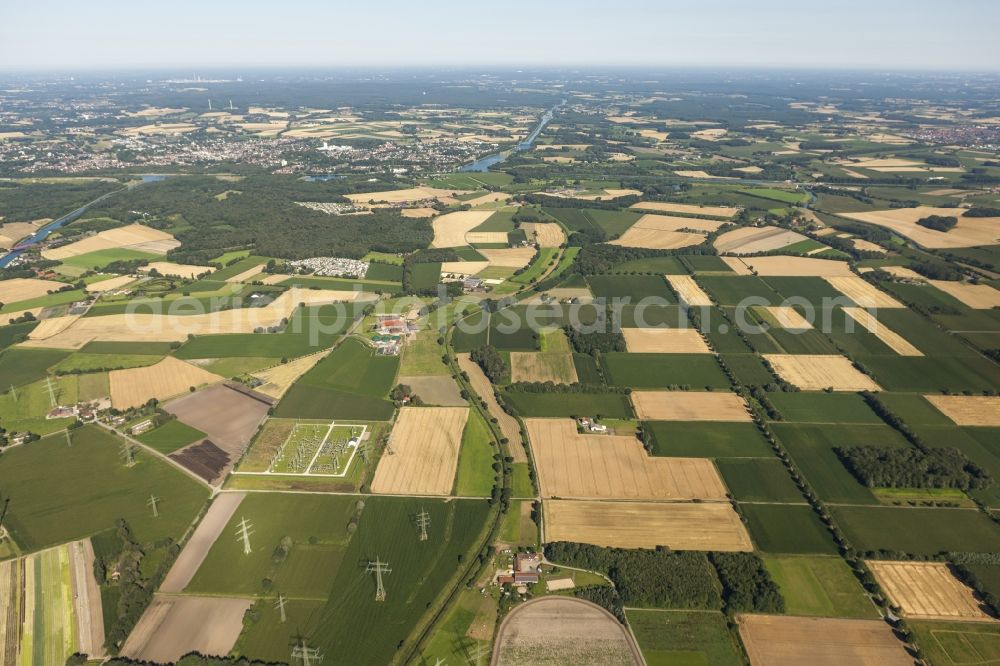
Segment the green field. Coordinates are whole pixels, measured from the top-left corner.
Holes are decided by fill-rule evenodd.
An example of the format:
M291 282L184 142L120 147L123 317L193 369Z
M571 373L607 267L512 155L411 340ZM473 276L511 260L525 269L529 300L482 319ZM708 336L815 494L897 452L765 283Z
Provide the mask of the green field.
M0 459L0 486L10 502L5 524L22 550L33 550L76 539L113 528L118 518L127 519L138 541L151 541L168 537L177 539L184 533L208 497L208 490L173 467L141 451L136 454L137 463L129 468L122 460L119 439L96 426L86 426L72 433L72 446L68 446L64 436L56 435L7 451ZM151 493L159 498L159 518L153 517L146 503Z
M63 429L73 421L73 417L47 420L46 416L53 406L53 396L57 405L71 405L81 401L92 401L109 395L109 382L107 373L92 373L79 375L66 375L54 378L34 382L0 394L0 424L12 432L30 431L36 434L43 435Z
M27 322L19 324L0 326L0 351L27 338L28 334L39 324L36 322ZM0 317L0 323L3 323L3 317Z
M950 426L954 423L946 416L935 408L928 400L921 395L915 394L894 393L881 392L878 396L879 401L886 405L891 411L912 427L925 425L936 426Z
M879 613L844 560L838 557L777 556L765 555L764 560L767 570L778 585L786 603L786 613L792 615L830 617L844 617L864 619L879 619Z
M877 500L869 489L860 483L846 467L834 451L834 447L873 446L892 448L901 448L910 446L899 433L885 425L852 425L773 423L771 428L787 449L796 464L820 498L829 502L860 504L876 504Z
M881 424L882 420L871 410L860 395L851 393L775 392L768 394L768 399L781 414L785 422L848 424Z
M399 362L397 356L380 356L358 339L349 338L298 380L285 395L275 409L275 415L280 417L317 419L338 418L366 421L382 421L391 419L394 407L385 397L394 384Z
M747 526L754 541L760 550L769 553L806 554L835 554L837 551L835 542L827 529L819 519L811 507L800 505L762 504L740 504L740 510L746 517Z
M630 419L633 415L631 404L626 395L618 393L603 392L593 393L563 393L555 392L539 393L515 391L504 391L503 396L504 402L514 408L515 412L522 417L558 417L585 416Z
M771 448L754 423L742 422L716 422L650 421L643 423L643 429L651 436L653 454L660 456L717 458L722 457L769 457L773 454Z
M306 307L296 310L284 332L271 334L228 334L197 336L184 344L176 353L177 358L190 359L236 357L250 357L293 358L311 353L331 346L360 314L360 306L348 304Z
M752 297L764 300L767 304L774 305L780 303L783 299L766 283L761 278L754 276L720 275L701 275L696 279L701 286L719 305L728 306L735 306L740 304L744 299ZM764 303L756 302L758 306Z
M662 276L656 275L591 275L586 278L593 294L597 297L609 299L630 299L633 304L645 298L654 298L661 299L659 303L676 303L676 299Z
M913 357L887 356L867 356L859 359L884 389L892 391L911 392L940 392L946 390L951 392L995 390L1000 384L1000 365L983 362L981 357L955 357L935 356Z
M135 354L91 354L83 352L75 352L62 360L52 367L52 371L58 373L73 373L102 371L127 368L142 367L152 365L160 361L164 357L157 355Z
M314 535L333 534L337 550L323 555L310 553L306 547L298 563L288 561L289 576L276 575L274 589L295 585L304 586L310 596L332 591L322 608L318 608L294 629L326 655L325 664L389 663L400 641L405 639L426 609L438 597L455 570L456 564L471 557L470 549L485 524L489 506L483 500L441 501L368 496L357 529L344 546L338 534L346 535L346 515L334 512L343 522L331 521L329 515L310 518L317 527L306 530ZM246 627L240 643L255 646L255 651L245 655L263 660L278 661L287 660L289 630L274 625L275 614L268 614ZM245 587L243 578L252 578L272 567L272 548L294 528L285 525L286 517L265 506L258 515L258 531L267 531L273 542L263 546L259 565L243 575L230 575L231 587ZM234 549L229 538L218 540L202 568L221 572L223 568L242 569L232 565L243 557L237 546L234 553L220 554ZM385 575L386 602L375 602L375 575L364 572L367 562L377 557L391 565L392 572ZM412 518L423 509L430 514L430 539L421 543ZM352 511L358 497L336 498Z
M541 248L535 261L530 264L524 272L511 278L512 281L521 284L530 284L538 280L548 269L550 264L555 258L559 251L557 248Z
M112 249L100 250L63 259L60 261L66 265L86 269L94 269L99 270L111 263L118 261L141 260L156 261L164 259L161 255L124 248L110 248Z
M726 619L722 613L714 611L670 611L630 609L626 612L629 624L648 666L740 666L743 662L736 637L728 630Z
M830 509L837 523L857 550L887 550L919 555L930 555L942 552L1000 552L1000 528L985 515L975 509L939 508L853 507L836 506Z
M438 261L431 263L414 263L409 266L409 290L412 292L419 292L434 289L440 282L441 265Z
M0 353L0 377L3 383L3 389L7 390L11 386L19 386L33 382L46 377L48 369L64 359L70 352L60 350L9 348Z
M399 375L404 377L413 376L428 376L449 375L448 366L441 362L445 352L445 348L437 344L439 333L433 330L422 330L409 340L403 350L400 362Z
M716 464L732 496L739 501L781 502L800 503L805 501L801 493L795 485L783 463L775 458L723 458L716 460Z
M686 275L687 271L676 256L670 255L666 256L630 260L617 264L614 268L615 273L653 273L665 275Z
M490 597L485 597L475 589L466 588L462 590L441 621L436 627L425 647L421 650L422 663L432 664L439 660L443 663L451 663L460 664L467 661L478 647L489 649L490 643L474 639L467 635L478 616L481 621L485 620L491 629L496 617L496 602Z
M477 410L471 409L462 439L454 490L455 495L473 497L490 497L496 474L492 467L495 450L492 445L492 439L489 428Z
M721 358L734 375L737 381L748 386L763 386L774 382L775 378L762 362L759 356L752 354L727 354L723 353Z
M1000 662L1000 627L995 623L941 622L919 621L912 620L907 623L913 631L928 663L938 666L983 666Z
M610 385L634 388L651 388L689 387L696 389L706 388L717 389L730 387L729 381L711 354L668 354L612 352L602 355L601 359L606 379Z
M162 453L170 453L186 445L206 437L206 434L175 419L171 419L164 424L154 429L140 435L136 439Z
M571 232L575 231L598 230L610 236L618 236L634 224L642 215L631 211L623 211L592 209L545 207L542 211L560 222Z

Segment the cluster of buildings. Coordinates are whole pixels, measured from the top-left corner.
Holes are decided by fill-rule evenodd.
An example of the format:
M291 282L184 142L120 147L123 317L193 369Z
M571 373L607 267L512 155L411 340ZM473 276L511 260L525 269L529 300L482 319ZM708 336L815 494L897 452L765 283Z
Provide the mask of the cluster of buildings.
M310 202L296 202L296 204L303 207L330 215L353 215L372 214L368 208L351 203Z
M499 570L495 573L495 579L498 585L526 586L538 583L542 577L540 569L544 557L538 552L520 552L515 554L509 569Z
M291 267L300 273L306 273L320 276L353 278L357 279L364 278L369 268L369 263L361 260L335 257L315 257L299 260L287 261L286 265Z
M392 314L390 315L380 315L376 316L375 332L371 339L378 354L387 355L399 355L406 340L411 334L416 332L416 328L412 326L407 318L399 315Z

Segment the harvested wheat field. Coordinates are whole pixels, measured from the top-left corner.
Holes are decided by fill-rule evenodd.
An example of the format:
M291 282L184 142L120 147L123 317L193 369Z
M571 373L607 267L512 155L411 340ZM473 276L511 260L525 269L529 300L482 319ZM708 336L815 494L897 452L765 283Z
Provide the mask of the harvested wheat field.
M434 238L431 246L438 248L467 246L466 234L485 222L489 217L493 215L495 211L459 211L440 216L433 220L432 225L434 232Z
M30 278L14 278L0 281L0 303L8 304L36 298L47 295L51 291L56 291L69 285L61 282L49 280Z
M441 262L441 276L458 277L465 277L474 275L486 269L490 265L488 261L453 261L449 262Z
M139 224L134 224L107 230L69 244L55 248L43 250L42 254L45 259L61 260L100 250L122 248L164 255L170 250L180 246L180 242L168 233Z
M805 330L812 329L813 325L801 314L795 308L788 306L762 306L761 308L773 321L778 326L787 330Z
M794 231L778 227L741 227L722 234L715 239L714 245L720 253L729 253L738 255L772 251L777 250L807 240L805 236Z
M712 220L688 217L654 214L645 214L634 223L631 228L639 228L660 231L671 231L690 230L708 233L716 230L726 222L718 220Z
M139 661L161 663L173 663L189 652L195 651L204 656L226 656L232 649L243 628L243 616L253 603L252 599L211 597L156 595L132 631L121 650L122 655Z
M411 218L423 218L437 216L440 213L436 209L427 207L418 207L416 208L409 208L401 209L400 213L402 217Z
M507 244L508 240L508 232L479 232L471 231L466 234L465 239L466 243L471 244Z
M711 306L712 302L710 298L700 287L691 276L683 275L667 275L666 278L668 282L683 303L691 307Z
M511 196L510 194L503 192L491 192L481 196L463 201L463 204L473 207L510 200Z
M746 528L730 504L725 502L644 502L544 500L545 542L566 541L587 543L604 547L633 548L654 548L661 545L676 550L719 551L752 551L753 545Z
M925 356L922 352L911 343L883 323L879 322L875 314L862 308L847 307L843 310L848 316L867 330L898 354L902 356Z
M702 206L690 204L652 201L650 202L639 202L631 206L632 209L672 213L682 213L694 215L700 215L727 218L732 218L740 212L741 208L721 206Z
M882 291L861 277L853 276L840 276L826 277L825 280L833 287L845 295L856 304L864 308L901 308L905 306L888 294Z
M938 289L948 294L972 309L991 309L995 307L1000 307L1000 291L986 284L973 284L961 282L936 280L927 281Z
M996 621L983 611L983 605L976 598L973 590L958 580L945 562L923 562L868 560L867 565L891 601L902 610L904 616L914 619Z
M444 203L455 203L456 201L453 197L455 191L426 187L415 187L406 189L363 193L344 195L355 204L379 203L400 204L436 199Z
M18 222L16 223L8 223L0 225L0 249L8 249L19 242L21 239L34 234L39 229L40 225L36 222Z
M62 315L64 316L52 317L42 320L31 332L31 338L34 340L46 340L62 333L79 320L82 315Z
M674 170L675 175L683 177L711 180L733 180L735 179L723 176L718 176L710 174L706 171L702 170Z
M872 379L855 368L847 358L839 355L816 355L766 354L762 355L772 366L781 378L803 390L823 390L829 387L836 391L845 391L880 390L879 386Z
M921 246L934 249L967 247L1000 243L1000 218L971 218L962 216L963 209L928 207L920 207L853 213L842 213L843 217L884 227L910 239ZM932 215L951 217L957 217L957 226L945 232L938 231L915 224L918 220Z
M787 276L817 277L854 276L847 261L842 261L805 257L783 256L762 256L749 258L729 257L721 257L734 272L741 275L747 275L755 273L760 276L772 276L776 277Z
M277 399L282 397L295 381L309 370L325 356L329 353L329 349L297 358L288 362L255 372L252 376L262 381L261 385L255 387L255 391Z
M726 489L712 461L701 458L658 458L649 456L638 439L632 436L579 434L572 419L546 419L530 418L524 420L536 464L541 495L548 497L563 497L621 499L721 499L725 497Z
M551 382L559 384L573 384L579 382L573 358L571 353L557 352L510 352L511 382Z
M137 279L131 276L125 275L110 278L89 284L86 288L87 293L102 293L119 289L135 281Z
M150 272L154 270L165 276L192 279L212 272L216 269L210 266L204 266L181 264L170 262L152 262L138 269L142 272Z
M932 395L923 396L936 408L959 426L1000 426L1000 396Z
M737 394L728 392L662 391L634 391L629 395L639 420L675 421L707 421L750 422L752 419L745 400Z
M619 238L609 242L609 244L628 247L651 249L676 249L698 245L704 240L704 236L696 233L668 231L632 226Z
M121 314L80 318L59 334L43 339L33 330L24 346L72 349L78 349L90 341L185 341L189 333L198 335L232 333L251 333L258 327L274 326L292 315L300 302L312 305L375 299L375 294L361 292L330 290L289 289L265 307L232 309L209 313L188 315L151 313L144 308L134 314Z
M187 392L191 386L196 387L221 381L223 377L206 371L194 365L169 356L151 366L110 371L109 375L112 404L115 409L125 409L145 404L151 397L160 401Z
M712 353L698 330L691 328L676 329L660 328L623 328L622 333L625 339L627 350L632 353Z
M738 615L739 631L752 666L900 666L913 666L915 660L908 655L902 642L896 638L888 624L881 620L866 620L819 618L767 615L745 615Z
M560 247L566 240L565 234L561 226L555 223L523 223L521 227L525 232L529 240L535 240L540 247Z
M925 277L911 269L901 266L883 266L879 269L885 271L895 277L921 281L926 281Z
M560 666L567 663L576 666L639 666L645 663L628 629L606 610L588 601L571 597L555 596L537 598L518 606L505 617L498 630L490 666L521 666L525 664L536 666Z
M854 238L852 242L855 248L860 251L873 252L884 255L888 254L888 250L877 244L864 239Z
M518 269L528 265L535 256L537 250L532 247L519 247L517 248L491 249L481 249L477 250L480 254L486 258L491 267L505 267Z
M449 495L453 487L462 437L469 411L468 407L403 407L395 424L386 450L381 457L371 484L372 492L390 494Z
M479 398L486 403L488 411L491 417L496 419L503 435L510 443L510 451L515 462L527 462L527 455L523 444L518 421L512 416L502 409L497 401L493 385L485 375L480 366L471 359L469 353L459 353L457 358L460 369L469 376L469 383Z

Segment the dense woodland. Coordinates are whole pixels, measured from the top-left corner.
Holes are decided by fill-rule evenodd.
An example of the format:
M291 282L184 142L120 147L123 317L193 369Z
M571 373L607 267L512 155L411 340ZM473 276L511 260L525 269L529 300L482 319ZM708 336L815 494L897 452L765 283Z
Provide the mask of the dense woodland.
M924 450L913 448L888 448L872 446L856 447L836 447L835 451L847 467L864 485L874 488L886 487L909 488L954 488L965 490L985 487L992 483L989 474L970 460L956 448L935 448Z
M249 176L238 182L221 181L213 177L176 177L134 188L127 193L111 197L88 210L84 218L106 217L125 223L140 222L173 233L183 245L169 253L168 259L182 263L204 263L224 252L236 249L253 248L261 255L290 259L324 256L361 257L370 251L398 253L411 252L429 245L433 237L430 221L422 218L403 218L397 211L385 209L366 215L334 216L298 206L295 201L345 202L344 191L366 191L386 183L309 182L290 177ZM224 198L216 198L224 192L231 192Z
M673 552L664 549L652 550L629 550L566 542L556 542L545 545L545 557L554 562L602 572L613 581L625 606L646 606L670 608L713 609L721 606L716 580L708 561L703 553L687 552Z
M493 384L501 384L505 382L510 373L510 369L505 357L494 347L490 345L486 345L472 350L470 356L471 360L478 364L482 369L484 373L490 380Z

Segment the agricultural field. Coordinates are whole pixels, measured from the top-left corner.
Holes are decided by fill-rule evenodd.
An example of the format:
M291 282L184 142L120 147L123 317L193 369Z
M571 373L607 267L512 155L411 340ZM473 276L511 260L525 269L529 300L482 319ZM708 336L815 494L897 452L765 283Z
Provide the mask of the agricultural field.
M612 79L569 68L562 72L338 74L333 84L312 74L232 80L36 83L29 77L2 88L0 246L5 252L47 223L71 215L0 268L0 622L2 663L59 665L77 650L98 661L107 652L150 663L175 663L191 650L257 663L404 664L638 664L684 666L887 664L974 665L1000 661L1000 525L1000 202L999 77L930 73L904 77L866 72L735 77L619 71ZM656 564L698 561L704 591ZM530 550L544 554L536 583ZM957 10L955 25L983 28ZM889 613L907 620L894 634Z
M16 448L0 456L0 483L11 503L4 524L20 549L31 551L112 529L118 517L127 520L136 537L144 541L181 537L208 498L208 489L152 455L140 451L134 454L135 464L130 467L122 456L122 439L92 425L73 431L69 443L64 435L52 435L30 445ZM146 503L152 493L160 499L160 516L154 517ZM92 474L80 477L79 469L93 470Z

